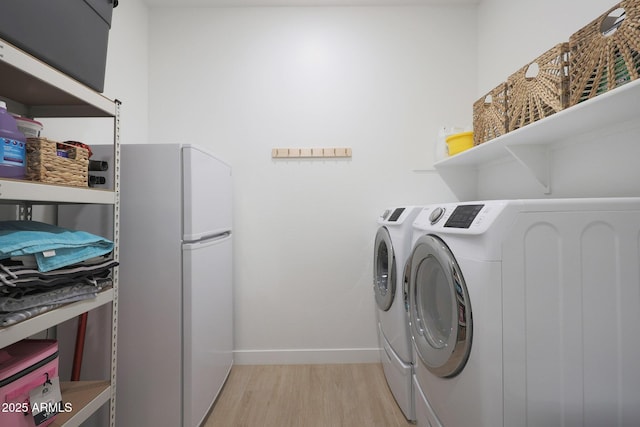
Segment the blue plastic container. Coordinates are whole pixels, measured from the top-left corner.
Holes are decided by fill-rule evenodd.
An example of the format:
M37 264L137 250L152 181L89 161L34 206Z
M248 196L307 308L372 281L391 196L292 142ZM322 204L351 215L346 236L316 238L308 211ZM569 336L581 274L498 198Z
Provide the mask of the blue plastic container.
M0 177L19 179L23 179L25 175L26 163L26 139L23 133L18 130L15 118L6 110L6 103L0 100Z

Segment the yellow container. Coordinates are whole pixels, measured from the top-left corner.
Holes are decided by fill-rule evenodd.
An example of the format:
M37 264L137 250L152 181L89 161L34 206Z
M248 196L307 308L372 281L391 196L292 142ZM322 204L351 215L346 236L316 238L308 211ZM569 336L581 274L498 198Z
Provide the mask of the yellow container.
M448 150L449 156L451 156L466 150L473 147L473 132L464 132L451 135L446 138L446 142L448 146Z

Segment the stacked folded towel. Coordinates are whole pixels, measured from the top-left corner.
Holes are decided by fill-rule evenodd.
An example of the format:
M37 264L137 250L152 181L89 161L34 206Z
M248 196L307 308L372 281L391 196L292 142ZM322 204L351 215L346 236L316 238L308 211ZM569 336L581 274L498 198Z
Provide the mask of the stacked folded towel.
M30 255L34 256L40 270L45 272L108 253L113 250L113 242L96 235L87 232L67 229L36 221L0 221L0 259L9 258L13 256Z
M113 249L113 243L105 238L81 231L71 230L35 221L0 221L0 326L7 326L44 312L58 307L63 304L95 297L99 291L112 284L111 269L119 264L108 257Z

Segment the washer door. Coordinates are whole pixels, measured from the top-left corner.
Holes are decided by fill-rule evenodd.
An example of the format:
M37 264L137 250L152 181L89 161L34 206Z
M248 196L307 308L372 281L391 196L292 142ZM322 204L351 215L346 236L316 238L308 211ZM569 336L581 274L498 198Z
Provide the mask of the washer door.
M432 235L426 235L419 238L414 247L410 260L409 295L409 310L411 335L419 357L431 372L440 377L453 377L463 369L470 354L472 338L472 315L467 288L458 264L449 248L440 238Z
M379 308L386 312L392 305L396 290L396 267L395 256L390 236L386 227L380 227L377 232L375 240L374 255L374 282L373 284L376 302Z

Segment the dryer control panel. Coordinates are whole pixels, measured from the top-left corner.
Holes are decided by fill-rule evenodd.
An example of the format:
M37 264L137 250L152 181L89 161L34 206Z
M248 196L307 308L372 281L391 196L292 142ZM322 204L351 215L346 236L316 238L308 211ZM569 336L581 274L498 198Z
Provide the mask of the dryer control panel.
M396 208L387 219L388 221L393 222L397 222L400 217L405 210L405 208Z
M486 205L482 204L475 204L473 205L460 205L455 207L455 208L444 225L444 227L461 228L469 228L482 209Z

